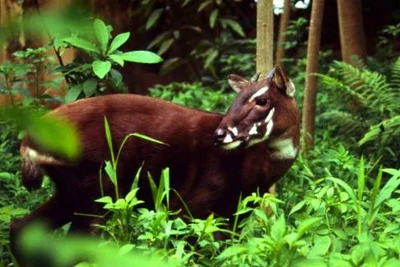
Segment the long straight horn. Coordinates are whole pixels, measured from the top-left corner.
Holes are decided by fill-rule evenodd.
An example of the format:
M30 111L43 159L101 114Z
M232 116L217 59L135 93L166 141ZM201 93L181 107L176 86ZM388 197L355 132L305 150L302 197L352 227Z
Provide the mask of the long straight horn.
M250 82L257 82L259 78L260 74L260 72L256 73L251 77Z
M266 79L272 80L271 79L274 77L276 69L274 68L267 74Z

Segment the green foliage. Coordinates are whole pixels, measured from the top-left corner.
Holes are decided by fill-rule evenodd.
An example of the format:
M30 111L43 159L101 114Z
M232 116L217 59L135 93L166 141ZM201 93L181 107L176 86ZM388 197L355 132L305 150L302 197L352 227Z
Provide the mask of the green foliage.
M222 112L226 111L227 107L233 100L236 94L232 92L230 93L224 92L223 89L216 91L211 88L205 86L198 82L192 84L184 83L172 83L168 85L157 85L150 89L150 94L154 97L163 99L177 103L185 106L197 108L204 110Z
M89 35L85 32L73 32L70 36L57 39L55 43L60 44L54 48L59 49L67 44L81 50L87 54L90 58L89 62L74 62L62 67L58 68L66 77L70 84L70 89L65 98L66 102L71 102L83 96L89 97L103 93L105 90L110 89L120 92L127 92L123 83L121 73L115 68L118 66L123 67L126 62L130 62L151 64L158 63L162 61L161 57L149 51L141 51L143 50L123 52L119 50L121 46L127 42L130 36L130 32L120 33L112 39L111 34L111 27L106 25L101 19L95 19L93 23L93 28Z
M331 93L329 98L330 104L324 107L325 111L320 115L320 119L333 126L332 131L344 137L351 136L352 139L346 138L346 142L351 146L360 145L363 152L369 152L377 158L383 157L385 163L389 164L398 161L392 157L398 157L399 145L397 138L399 131L398 115L400 111L398 100L400 98L399 83L398 84L400 58L394 64L392 68L391 81L385 76L379 73L371 71L364 66L356 67L350 65L343 62L335 62L331 69L330 75L319 75L326 88Z

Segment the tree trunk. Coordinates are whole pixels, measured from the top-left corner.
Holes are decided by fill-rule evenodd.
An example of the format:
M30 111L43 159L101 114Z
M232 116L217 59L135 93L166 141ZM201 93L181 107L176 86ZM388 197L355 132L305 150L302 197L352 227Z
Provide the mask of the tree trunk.
M257 72L264 76L273 68L273 0L258 0L257 5L257 24L256 57L256 66ZM275 184L268 190L272 193L276 192ZM267 210L267 214L271 212Z
M285 50L283 46L283 44L286 40L285 31L287 27L290 18L291 4L291 0L285 0L284 3L284 9L282 14L281 15L279 29L279 36L278 40L276 53L275 62L276 65L282 65L282 59L285 55Z
M364 61L366 57L366 49L364 31L362 13L362 5L361 0L337 0L338 16L340 35L341 50L342 56L342 60L346 62L352 64L352 56L357 56Z
M309 34L308 38L307 61L306 73L305 90L303 110L303 137L304 143L303 152L313 148L314 143L315 121L316 100L317 86L317 77L313 74L318 71L318 57L320 48L321 32L324 7L324 0L312 1L311 16Z
M261 75L265 75L272 69L273 65L273 4L273 0L258 0L257 5L257 21L256 60L256 66L257 72L261 72Z

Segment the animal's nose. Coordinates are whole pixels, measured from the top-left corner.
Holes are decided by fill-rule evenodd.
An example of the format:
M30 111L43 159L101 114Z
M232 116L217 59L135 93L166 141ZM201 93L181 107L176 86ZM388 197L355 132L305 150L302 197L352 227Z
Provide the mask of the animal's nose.
M222 143L225 138L227 134L227 131L223 129L222 130L221 128L216 130L214 135L215 139L215 144L219 144Z

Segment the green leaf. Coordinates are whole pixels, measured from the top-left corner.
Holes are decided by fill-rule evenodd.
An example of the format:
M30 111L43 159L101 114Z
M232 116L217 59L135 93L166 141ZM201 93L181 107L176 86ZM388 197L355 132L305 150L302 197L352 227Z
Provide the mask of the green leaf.
M245 35L243 30L240 24L236 21L229 19L224 19L224 22L234 31L239 35L242 37L246 36Z
M123 55L113 54L108 56L110 57L109 58L116 62L118 64L122 67L124 66L124 60L122 56Z
M116 171L114 169L113 165L110 161L106 161L105 164L105 165L104 169L109 177L111 182L115 185L117 180Z
M161 62L162 60L162 58L156 54L150 51L138 50L136 51L134 51L126 52L122 54L122 58L126 61L140 63L152 64Z
M137 137L138 137L144 140L159 144L169 146L169 144L163 142L158 140L142 134L138 133L131 133L133 134L129 134Z
M157 9L153 11L149 17L146 23L145 29L147 30L154 26L156 22L157 22L161 15L163 11L163 9Z
M283 215L280 215L278 219L274 222L271 228L271 237L276 241L278 241L282 239L286 231L286 223L285 219Z
M212 29L215 27L217 16L218 18L219 11L220 10L217 9L213 10L209 18L210 29L211 27Z
M162 42L158 51L158 54L161 55L165 53L170 47L173 44L174 40L175 39L171 38L166 40L165 40Z
M10 179L12 178L12 174L8 172L0 172L0 179Z
M97 80L93 79L87 79L83 84L83 91L85 95L85 97L89 97L94 95L96 93L97 85Z
M132 251L134 247L134 245L130 244L126 244L124 245L119 249L118 254L119 255L125 255Z
M96 75L98 77L101 79L103 79L107 74L110 71L111 67L111 63L108 61L103 61L95 60L97 61L93 61L92 66L93 71Z
M110 45L110 47L108 53L109 54L113 53L115 51L120 47L129 39L130 35L130 33L128 32L123 32L125 33L118 34L112 41Z
M197 11L198 12L200 12L204 9L209 5L212 4L212 0L208 0L204 2L199 6L199 7Z
M302 222L301 223L298 228L298 233L300 238L305 232L306 232L311 229L314 225L320 222L322 218L318 217L312 217L307 219Z
M98 19L95 19L94 24L94 33L100 45L102 53L105 54L109 40L109 33L107 27L102 20Z
M67 37L69 38L65 38L64 41L70 44L75 47L82 49L86 51L93 52L100 54L100 50L92 43L84 39L77 37Z
M65 102L68 103L72 102L78 99L79 96L82 92L83 91L82 84L78 84L78 85L73 86L70 88L65 96Z
M204 67L206 68L210 67L213 62L218 55L219 54L218 50L212 50L212 52L211 50L209 54L208 52L208 55L206 59Z
M234 245L227 248L220 254L216 257L217 259L222 260L230 259L236 257L237 257L240 255L248 253L249 249L248 246L244 245Z
M109 196L105 196L101 198L95 200L95 202L102 203L110 204L113 203L112 198Z
M80 141L77 129L72 124L65 120L50 113L43 116L34 115L30 112L15 108L8 108L6 109L2 109L0 113L0 118L5 118L13 120L21 129L26 129L28 134L39 147L41 147L53 155L63 157L69 160L75 160L80 154Z

